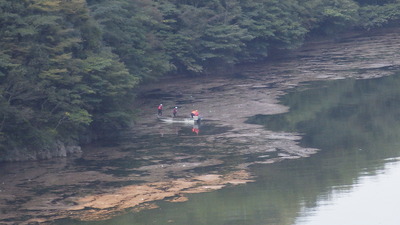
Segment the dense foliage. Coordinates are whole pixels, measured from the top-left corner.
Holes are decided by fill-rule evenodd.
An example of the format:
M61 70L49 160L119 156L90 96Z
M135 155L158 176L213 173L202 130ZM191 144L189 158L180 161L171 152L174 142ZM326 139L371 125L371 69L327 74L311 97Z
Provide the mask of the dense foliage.
M271 50L295 48L301 44L308 34L335 34L346 29L363 28L370 29L397 22L400 17L400 0L207 0L0 0L0 161L5 150L24 148L28 151L43 148L50 148L57 141L78 143L83 134L98 133L126 126L133 116L128 103L133 97L135 87L142 81L150 81L168 73L203 74L235 64L265 60Z

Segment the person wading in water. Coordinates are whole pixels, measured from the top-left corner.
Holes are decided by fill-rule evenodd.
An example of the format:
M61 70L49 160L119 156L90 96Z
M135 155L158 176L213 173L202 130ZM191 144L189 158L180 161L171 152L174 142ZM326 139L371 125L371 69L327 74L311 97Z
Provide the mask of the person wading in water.
M163 105L161 103L158 107L158 116L162 116Z

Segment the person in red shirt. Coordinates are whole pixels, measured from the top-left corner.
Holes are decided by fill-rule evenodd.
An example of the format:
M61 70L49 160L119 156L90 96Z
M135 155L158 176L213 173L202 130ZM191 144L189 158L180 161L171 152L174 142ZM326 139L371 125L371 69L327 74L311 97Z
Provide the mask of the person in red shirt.
M199 114L198 110L195 110L191 112L191 117L193 118L195 116L199 116Z
M158 107L158 115L161 116L162 116L163 105L161 103Z
M177 117L176 116L178 109L178 107L174 107L173 111L172 114L173 112L173 117Z

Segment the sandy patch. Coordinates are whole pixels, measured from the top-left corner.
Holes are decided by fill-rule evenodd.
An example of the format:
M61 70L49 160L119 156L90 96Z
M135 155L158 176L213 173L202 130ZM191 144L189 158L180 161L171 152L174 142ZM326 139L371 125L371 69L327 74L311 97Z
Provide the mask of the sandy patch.
M106 219L124 211L125 209L137 207L145 203L168 198L171 198L170 202L181 202L189 199L183 195L190 193L198 193L221 189L227 185L237 185L252 182L250 174L246 171L239 171L224 175L208 174L199 176L189 179L179 179L168 182L163 182L149 183L142 185L131 185L109 191L101 194L85 196L81 198L76 198L66 199L66 201L71 201L75 205L65 210L68 211L71 217L81 220ZM90 213L87 212L86 208L91 208ZM153 203L152 208L156 207ZM142 206L141 209L146 208Z

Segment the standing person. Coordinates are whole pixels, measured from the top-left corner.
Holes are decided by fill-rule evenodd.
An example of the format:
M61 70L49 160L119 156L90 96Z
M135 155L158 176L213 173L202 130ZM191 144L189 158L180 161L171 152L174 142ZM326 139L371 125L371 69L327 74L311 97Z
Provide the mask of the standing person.
M163 105L161 103L158 107L158 116L162 116Z
M173 112L173 117L176 117L177 111L178 113L178 108L176 107L174 107L173 111L172 114Z

